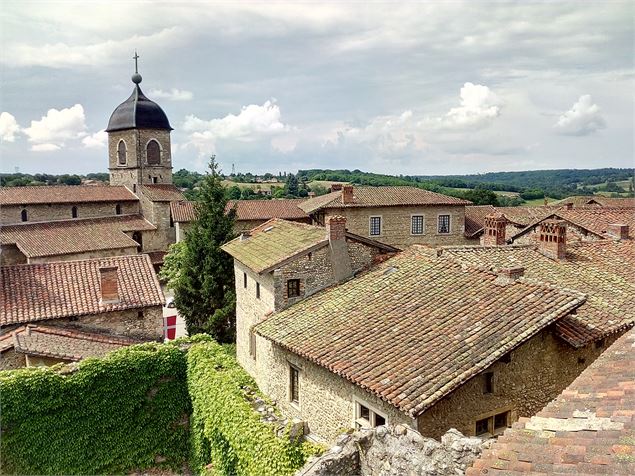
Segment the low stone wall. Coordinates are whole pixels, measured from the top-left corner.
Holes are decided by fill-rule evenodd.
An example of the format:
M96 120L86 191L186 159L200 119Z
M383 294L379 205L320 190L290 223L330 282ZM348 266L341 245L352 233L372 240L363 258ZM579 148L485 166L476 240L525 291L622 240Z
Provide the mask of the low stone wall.
M362 430L349 435L345 434L339 437L336 445L321 457L311 460L295 476L391 476L414 475L428 476L463 475L465 471L480 454L486 444L480 438L464 437L458 430L451 429L441 438L441 442L421 436L417 431L402 425Z

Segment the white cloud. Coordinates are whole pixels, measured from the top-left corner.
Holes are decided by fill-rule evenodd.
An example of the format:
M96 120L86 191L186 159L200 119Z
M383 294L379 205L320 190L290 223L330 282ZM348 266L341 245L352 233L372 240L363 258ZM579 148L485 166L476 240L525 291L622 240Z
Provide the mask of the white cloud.
M149 90L148 96L151 98L171 100L172 101L189 101L193 99L193 93L190 91L173 88L168 91L164 91L160 89L153 89Z
M51 151L59 150L61 147L55 144L49 143L46 143L42 144L38 144L31 146L31 150L36 152Z
M554 127L561 135L586 136L606 127L606 122L600 113L600 109L593 101L591 95L582 95L575 104L573 104L572 108L561 115Z
M489 124L492 120L499 116L502 104L502 100L486 86L480 85L476 85L470 82L466 82L460 91L461 105L452 109L441 119L441 123L445 126L452 128L477 127L482 127Z
M7 112L2 112L0 115L0 140L8 142L14 142L16 134L21 130L14 116Z
M82 143L85 147L90 148L105 148L107 144L108 139L108 135L105 130L101 130L93 134L86 136L82 139Z
M86 130L84 110L81 104L75 104L74 106L60 110L55 109L51 109L38 121L31 121L31 126L22 130L28 137L30 142L34 143L31 149L36 151L49 150L54 150L52 146L58 149L65 144L67 140L78 139L86 135L85 128Z
M190 132L189 143L195 146L201 154L214 153L216 142L220 139L227 139L242 142L253 142L262 138L280 133L291 128L281 122L280 108L275 104L275 100L268 100L261 106L252 104L243 107L238 115L230 114L220 119L204 120L192 115L187 116L182 128L185 132Z

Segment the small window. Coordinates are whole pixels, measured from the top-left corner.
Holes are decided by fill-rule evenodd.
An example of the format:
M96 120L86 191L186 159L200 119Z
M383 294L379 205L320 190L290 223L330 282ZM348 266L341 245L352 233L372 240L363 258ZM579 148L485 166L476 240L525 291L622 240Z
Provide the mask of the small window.
M78 208L75 206L73 206L71 210L72 219L73 218L77 218L78 216Z
M157 184L158 182L158 177L154 176L156 177L152 177L152 182L153 184Z
M509 412L506 412L495 415L494 420L494 429L496 430L506 428L508 427L508 422Z
M137 317L139 320L143 320L144 318L144 312L142 311L138 311Z
M370 236L379 236L381 233L381 217L370 217L369 226L369 232Z
M300 296L300 280L298 279L291 279L287 281L287 295L290 299L292 297L296 297Z
M246 290L247 287L248 281L247 275L244 271L243 276L243 286Z
M152 165L156 165L160 164L160 146L156 140L152 140L147 143L146 149L146 156L147 164Z
M378 413L370 408L366 405L360 402L356 402L355 407L355 425L356 429L367 428L371 428L383 425L386 425L387 421L385 416Z
M260 283L256 282L256 298L259 299L260 299Z
M133 193L136 193L136 184L133 184Z
M122 213L122 209L121 204L117 204L115 208L115 211L116 215L121 215Z
M512 359L511 356L511 351L503 355L500 359L501 362L506 363L510 363Z
M307 256L307 260L311 261L312 259L312 254L310 251Z
M476 430L475 432L476 436L484 435L485 434L489 433L488 422L489 424L489 418L484 418L486 419L478 420L476 423Z
M290 396L290 400L292 403L299 404L299 369L293 366L290 366L290 390L289 394Z
M413 215L411 218L411 234L416 235L422 235L424 232L424 217L421 215Z
M26 209L23 209L21 212L21 221L24 222L28 221L28 214Z
M118 144L118 150L117 148L118 158L118 164L121 165L126 165L127 161L127 155L125 142L121 139Z
M484 376L484 380L483 393L485 394L489 394L493 393L494 387L493 383L493 379L494 375L493 372L488 372L483 374Z
M441 234L449 234L450 232L450 215L439 215L438 218L438 233Z
M249 353L252 359L256 361L256 336L253 330L254 329L250 329L249 338Z

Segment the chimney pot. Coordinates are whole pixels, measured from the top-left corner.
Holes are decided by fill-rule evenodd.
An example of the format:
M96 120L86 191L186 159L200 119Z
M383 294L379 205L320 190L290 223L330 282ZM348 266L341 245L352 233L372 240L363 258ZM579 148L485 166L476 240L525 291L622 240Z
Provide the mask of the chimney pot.
M344 185L342 189L342 203L345 204L353 203L353 186L351 185Z
M506 221L505 217L499 213L497 214L491 214L486 216L484 222L484 231L482 239L482 246L500 246L505 245Z
M333 192L342 190L343 184L332 184L330 188L330 191Z
M566 203L565 206L566 210L572 210L573 208L573 203Z
M103 266L99 268L100 276L100 285L101 293L100 304L115 304L119 302L118 278L117 274L118 268L117 266Z
M540 225L539 244L539 248L542 253L551 258L561 260L566 259L566 222L563 220L544 220Z
M607 233L611 236L620 240L627 240L629 235L630 229L628 224L609 224L608 227Z
M336 241L345 240L346 226L346 218L342 216L333 216L328 219L327 228L329 242L332 243Z
M503 268L498 271L498 276L495 282L502 285L511 284L515 282L519 279L524 276L525 267L516 267L514 268Z

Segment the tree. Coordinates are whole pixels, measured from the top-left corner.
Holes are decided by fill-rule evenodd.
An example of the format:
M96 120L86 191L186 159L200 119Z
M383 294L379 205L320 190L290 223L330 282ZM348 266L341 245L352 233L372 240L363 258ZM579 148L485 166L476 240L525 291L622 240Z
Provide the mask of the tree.
M241 190L238 186L234 185L227 189L227 195L229 199L236 200L241 198Z
M289 174L285 185L285 191L287 196L291 198L298 196L299 184L296 176L292 174Z
M183 241L171 246L160 275L174 292L174 303L185 320L188 334L208 333L221 342L233 342L235 333L235 300L233 259L219 247L234 237L235 210L224 213L227 201L215 157L211 156L209 167L209 172L202 178L195 205L197 219L193 222Z

